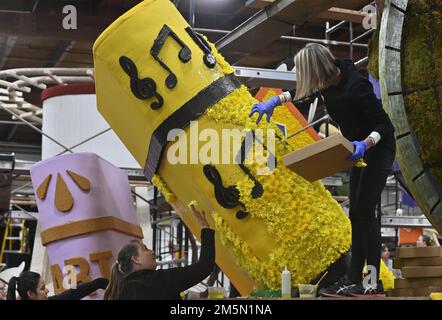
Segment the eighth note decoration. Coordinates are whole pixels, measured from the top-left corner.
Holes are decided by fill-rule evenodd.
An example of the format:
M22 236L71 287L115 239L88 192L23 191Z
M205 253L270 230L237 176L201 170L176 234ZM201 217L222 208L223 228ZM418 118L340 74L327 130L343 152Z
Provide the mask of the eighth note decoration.
M178 81L176 76L168 66L163 62L159 56L159 54L169 36L179 44L181 48L178 55L180 62L187 63L191 58L191 51L187 45L178 37L176 33L172 31L168 25L164 25L155 41L153 46L150 52L154 58L169 74L166 79L165 83L167 88L171 89L175 87Z

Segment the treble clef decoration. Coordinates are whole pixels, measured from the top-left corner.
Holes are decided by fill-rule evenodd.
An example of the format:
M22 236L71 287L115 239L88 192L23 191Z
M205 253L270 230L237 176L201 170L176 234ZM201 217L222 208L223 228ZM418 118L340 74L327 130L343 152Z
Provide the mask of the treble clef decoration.
M214 185L215 189L215 197L218 203L223 207L227 209L231 209L239 205L245 206L240 202L240 194L238 189L234 186L224 187L223 185L221 176L217 169L212 165L206 165L203 167L203 171L207 179ZM242 219L246 218L250 213L241 210L236 213L236 219Z
M141 79L138 78L138 71L136 66L134 62L129 58L125 56L121 56L119 60L120 65L125 72L130 78L130 86L131 90L135 97L142 100L146 100L155 97L159 102L153 102L150 107L154 110L158 109L163 105L164 101L162 97L156 90L156 84L154 80L148 77Z

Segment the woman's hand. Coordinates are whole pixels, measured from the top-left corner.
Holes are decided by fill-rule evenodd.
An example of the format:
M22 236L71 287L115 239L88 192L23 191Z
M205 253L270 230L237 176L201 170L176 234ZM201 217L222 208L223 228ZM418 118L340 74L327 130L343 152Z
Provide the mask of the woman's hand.
M104 290L105 289L106 289L109 283L109 280L105 278L99 278L95 279L96 282L98 287Z
M346 159L349 161L356 161L363 158L368 148L368 146L366 142L364 141L353 141L352 144L353 144L355 149L353 154Z
M205 212L204 211L200 211L196 210L195 206L192 204L190 207L194 215L198 220L199 224L200 224L201 228L210 228L205 216Z
M270 99L266 101L255 104L252 108L249 117L251 117L256 113L260 114L256 122L257 125L261 120L264 114L268 115L267 116L266 118L267 122L270 122L270 119L273 114L274 110L276 106L282 105L283 99L279 96L275 96Z

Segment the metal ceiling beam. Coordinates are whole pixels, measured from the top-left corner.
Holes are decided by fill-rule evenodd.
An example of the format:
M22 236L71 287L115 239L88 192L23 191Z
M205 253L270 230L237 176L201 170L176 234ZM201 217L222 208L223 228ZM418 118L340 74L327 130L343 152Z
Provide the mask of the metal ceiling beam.
M46 66L47 67L58 67L73 47L75 45L75 41L63 40L58 43L57 47L54 52L50 61Z
M301 25L311 18L325 11L339 3L339 0L318 0L314 1L308 0L278 0L260 11L217 42L216 47L226 58L229 62L233 64L245 57L262 49L282 36L291 33L294 25Z
M10 130L6 138L6 141L10 141L14 135L17 129L18 129L18 125L16 124L14 124Z
M108 15L104 17L82 15L78 15L77 20L78 29L65 30L62 26L63 16L60 10L60 14L52 14L40 13L28 14L13 12L0 12L0 35L11 35L21 37L34 37L56 39L64 40L68 39L73 40L80 40L93 42L119 15L118 13Z
M0 152L10 152L19 153L36 154L40 154L41 152L41 145L24 143L0 141Z
M335 21L342 21L344 20L348 22L358 23L362 23L369 15L369 14L370 13L361 11L338 8L333 7L317 16L319 17L318 18L326 20Z
M250 68L242 67L234 67L236 77L245 85L249 88L269 87L276 88L294 89L296 80L296 76L295 72L287 71L282 71L267 69Z
M0 12L13 13L13 12L24 13L30 13L34 12L38 4L39 0L34 0L33 2L29 1L20 1L14 0L16 1L3 1L0 5Z
M0 55L0 69L2 69L7 60L7 59L11 52L16 42L17 38L16 36L7 36L5 41L5 45L4 46L3 51Z

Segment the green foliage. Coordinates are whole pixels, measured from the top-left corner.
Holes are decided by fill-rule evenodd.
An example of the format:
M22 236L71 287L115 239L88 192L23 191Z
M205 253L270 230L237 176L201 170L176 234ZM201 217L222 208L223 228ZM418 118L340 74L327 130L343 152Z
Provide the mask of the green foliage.
M420 157L425 168L442 184L442 98L442 0L410 0L408 3L407 12L404 24L402 43L401 63L402 77L402 86L405 93L404 101L408 120L418 140L420 148ZM379 44L379 27L369 42L369 59L368 70L374 77L379 78L378 68Z
M405 104L408 120L419 142L420 148L420 156L425 168L429 168L430 173L442 184L442 169L440 165L442 158L442 67L442 1L418 0L411 0L408 6L403 35L402 56L402 85L405 92ZM431 6L432 2L437 6Z

